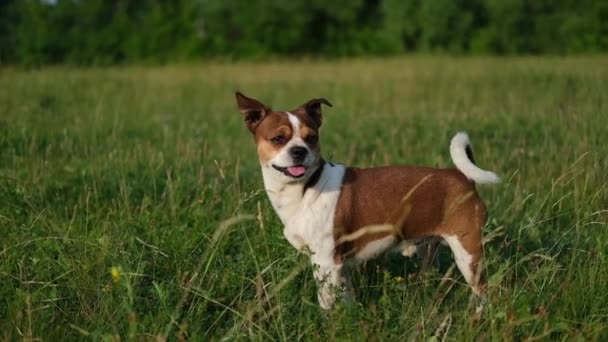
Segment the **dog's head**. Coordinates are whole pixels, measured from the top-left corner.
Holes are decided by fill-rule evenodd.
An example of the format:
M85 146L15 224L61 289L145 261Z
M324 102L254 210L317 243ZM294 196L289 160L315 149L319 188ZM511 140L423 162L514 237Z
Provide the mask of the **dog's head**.
M321 162L319 137L319 129L322 123L322 115L321 104L332 106L326 99L320 98L311 100L291 111L274 111L259 101L237 92L236 97L239 110L244 116L247 128L253 133L257 148L259 159L262 167L268 169L272 176L285 183L304 182L316 169Z

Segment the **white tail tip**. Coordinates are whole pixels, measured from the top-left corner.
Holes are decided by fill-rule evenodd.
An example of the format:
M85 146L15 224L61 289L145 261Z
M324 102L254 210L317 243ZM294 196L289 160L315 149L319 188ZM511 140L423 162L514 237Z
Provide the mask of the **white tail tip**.
M461 172L470 180L478 184L491 184L500 182L500 178L495 173L481 169L475 165L472 159L472 151L469 138L467 134L463 132L459 132L451 139L450 150L451 157L457 169Z

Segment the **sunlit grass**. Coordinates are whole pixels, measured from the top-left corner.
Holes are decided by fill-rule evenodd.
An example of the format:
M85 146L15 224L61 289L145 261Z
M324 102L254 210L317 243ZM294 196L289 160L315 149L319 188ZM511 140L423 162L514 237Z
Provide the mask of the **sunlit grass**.
M3 339L36 338L50 339L115 338L267 339L394 340L432 338L441 325L442 335L454 340L543 338L566 340L607 338L608 241L608 64L604 56L573 58L432 58L418 57L327 62L291 62L189 65L75 70L62 67L35 71L0 70L0 329ZM413 279L417 263L394 254L362 266L354 276L358 302L325 314L318 308L311 270L306 257L296 253L282 236L282 228L265 197L252 139L235 107L234 91L238 89L278 109L290 109L314 97L326 97L335 107L326 110L321 140L325 157L352 165L414 164L451 167L448 148L450 136L463 129L469 133L480 166L498 173L504 181L500 185L480 188L491 214L485 233L490 305L480 321L472 320L470 296L446 249L441 252L439 269Z

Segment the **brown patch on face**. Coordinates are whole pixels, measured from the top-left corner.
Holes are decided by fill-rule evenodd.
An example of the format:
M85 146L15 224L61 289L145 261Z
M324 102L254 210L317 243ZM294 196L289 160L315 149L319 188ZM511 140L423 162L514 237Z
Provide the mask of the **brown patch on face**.
M282 112L270 112L257 127L254 132L256 142L260 161L265 164L275 156L289 141L293 136L293 129L287 115Z

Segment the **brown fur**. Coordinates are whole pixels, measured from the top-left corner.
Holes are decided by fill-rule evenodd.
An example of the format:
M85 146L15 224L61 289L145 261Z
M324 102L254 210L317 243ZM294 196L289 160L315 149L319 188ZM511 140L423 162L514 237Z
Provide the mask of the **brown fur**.
M486 220L486 208L476 192L475 187L461 172L455 169L437 169L422 167L380 167L366 169L348 168L336 210L334 222L334 237L336 241L336 261L342 261L354 255L372 241L391 235L395 236L400 240L413 240L442 235L456 235L467 251L473 256L472 273L478 278L477 266L482 256L481 230ZM369 227L388 224L394 225L393 230L387 229L381 232L375 231ZM357 237L356 232L369 228L370 232L353 239L348 237Z

